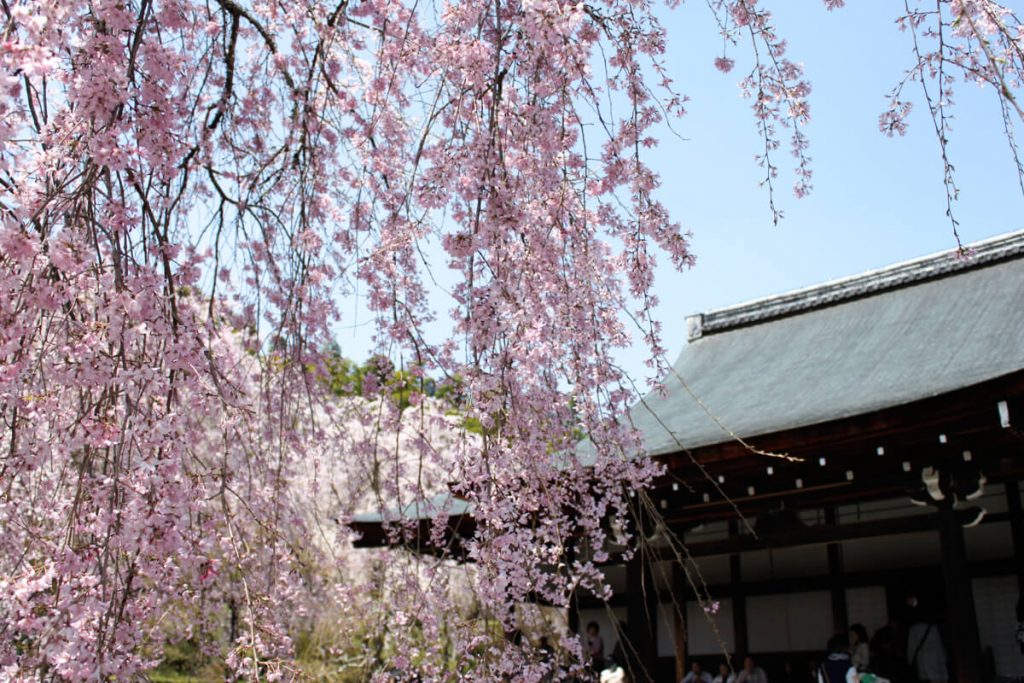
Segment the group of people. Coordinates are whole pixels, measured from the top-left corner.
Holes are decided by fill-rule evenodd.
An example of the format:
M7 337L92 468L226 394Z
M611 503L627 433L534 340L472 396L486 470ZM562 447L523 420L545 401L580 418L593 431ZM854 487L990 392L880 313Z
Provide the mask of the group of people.
M912 681L916 683L947 683L949 678L945 650L940 630L934 619L927 618L918 605L916 595L906 597L905 610L898 620L880 628L870 639L867 629L861 624L852 624L847 632L834 635L828 642L828 651L824 660L813 665L809 678L815 683L864 683L871 681L901 683ZM767 674L748 654L738 671L726 660L719 662L717 675L704 671L699 661L691 661L691 667L680 683L767 683ZM607 661L598 624L588 623L586 644L593 671L599 672ZM785 679L792 681L805 680L806 674L795 672L787 665ZM611 661L623 664L621 653L612 653Z
M731 666L726 661L720 662L718 674L712 678L710 673L702 671L700 662L692 661L692 669L683 679L682 683L767 683L767 677L763 669L757 665L751 656L746 656L744 660L743 668L734 674ZM599 671L607 665L622 665L623 656L621 652L613 653L610 658L606 658L604 648L604 641L600 634L600 626L595 622L590 622L587 626L586 647L592 670ZM604 681L606 677L602 676L600 680Z
M743 661L743 668L737 672L733 672L732 668L727 661L719 662L717 675L713 677L709 672L703 671L701 664L695 660L691 662L691 670L682 678L682 683L767 683L767 677L763 669L757 666L752 656L747 655Z
M866 628L860 624L851 625L847 634L837 634L828 641L828 656L818 669L817 683L845 683L870 678L862 674L871 674L879 680L912 681L923 683L945 683L949 678L945 650L938 626L931 620L923 618L917 610L916 598L910 597L907 602L909 618L901 624L890 624L883 627L869 640Z
M817 683L847 683L851 678L851 672L855 675L868 671L871 664L871 653L866 628L861 624L855 624L850 626L848 634L837 634L830 638L827 645L828 653L816 672Z
M908 618L901 623L890 624L878 630L872 639L862 624L852 624L846 633L837 634L828 640L828 652L823 661L812 663L809 679L815 683L865 683L869 681L901 683L947 683L948 677L945 651L938 626L931 620L922 617L917 610L916 599L908 599ZM695 660L690 663L691 668L680 683L768 683L765 672L750 655L744 659L742 669L734 672L728 661L720 661L717 675L704 671L700 662ZM784 678L788 681L808 680L806 675L795 674L787 664Z
M815 683L849 683L847 675L852 668L855 672L866 672L871 665L871 653L866 629L861 623L850 626L849 635L835 635L828 643L829 652L825 661L820 664L815 664L813 679ZM683 678L681 683L767 683L767 676L764 670L756 664L752 656L744 657L742 669L734 672L729 662L724 660L719 663L717 676L704 671L700 662L695 660L691 661L691 669ZM801 680L787 663L785 679L789 681Z

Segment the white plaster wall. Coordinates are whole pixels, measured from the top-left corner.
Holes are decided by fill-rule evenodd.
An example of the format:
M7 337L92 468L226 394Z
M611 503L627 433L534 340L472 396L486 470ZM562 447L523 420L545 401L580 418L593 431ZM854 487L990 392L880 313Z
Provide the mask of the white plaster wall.
M964 534L967 558L971 561L1011 557L1013 553L1012 542L1012 534L1009 521L999 522L983 523L975 527L964 530Z
M848 589L846 593L847 610L850 624L860 623L865 626L870 637L880 628L886 625L888 621L886 594L884 586L868 586Z
M676 608L672 603L663 603L659 605L657 619L657 653L659 657L675 657L674 628L675 619L674 612Z
M693 601L687 601L686 608L687 652L692 655L705 655L722 654L723 650L731 654L735 649L733 612L731 599L721 599L719 603L719 609L715 615L706 613L701 605Z
M751 596L747 598L748 635L751 652L779 652L823 650L833 630L833 622L830 593L826 590L778 595Z
M729 583L731 579L729 555L717 555L697 558L687 562L685 567L693 584L701 588L710 585L719 585Z
M820 576L828 573L827 552L825 545L810 545L750 552L742 554L741 570L743 579L747 581L753 581L814 576Z
M847 571L869 571L887 568L898 568L933 565L937 565L940 560L939 539L936 531L911 533L842 542L844 566Z
M1024 657L1015 641L1016 619L1015 611L1018 595L1018 589L1015 576L1006 576L979 578L972 580L979 635L982 648L991 647L994 655L996 675L1011 678L1024 676Z

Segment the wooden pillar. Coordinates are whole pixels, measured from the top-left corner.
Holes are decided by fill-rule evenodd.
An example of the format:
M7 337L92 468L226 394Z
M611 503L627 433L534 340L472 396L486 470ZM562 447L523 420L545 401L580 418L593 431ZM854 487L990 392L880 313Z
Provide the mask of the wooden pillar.
M640 551L626 564L627 580L627 630L629 642L626 648L627 654L628 670L634 683L648 683L654 680L657 654L656 614L658 597L650 570Z
M946 504L940 505L938 515L942 568L946 597L948 620L950 627L950 640L953 675L950 680L959 683L975 683L980 680L980 646L972 586L967 564L963 529L952 506L947 499Z
M575 588L570 595L567 619L567 625L571 635L576 636L580 635L580 613L578 592ZM570 541L565 551L566 561L566 566L570 567L574 565L576 554L575 541Z
M730 577L733 589L733 613L735 653L741 657L749 652L748 629L744 583L742 577L742 567L741 554L730 554ZM729 535L733 537L738 535L738 524L736 520L729 520Z
M1024 594L1024 518L1022 518L1022 511L1019 480L1012 479L1005 482L1007 507L1011 528L1013 554L1017 571L1018 590L1020 594Z
M568 610L568 629L572 635L579 635L580 631L580 616L579 599L576 591L574 590L571 595Z
M844 573L841 543L828 543L827 548L827 556L830 585L831 603L835 633L845 633L849 626L848 609L843 579ZM825 508L825 521L827 525L838 526L838 520L836 508Z
M686 672L687 641L686 610L687 583L684 569L675 561L672 566L672 574L671 607L673 614L673 640L675 660L675 681L681 681Z

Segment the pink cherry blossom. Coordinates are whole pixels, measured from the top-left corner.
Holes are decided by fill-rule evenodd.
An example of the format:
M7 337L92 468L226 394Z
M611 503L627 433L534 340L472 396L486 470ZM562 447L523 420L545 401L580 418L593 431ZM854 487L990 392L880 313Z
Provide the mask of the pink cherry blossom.
M715 68L724 73L729 73L734 68L735 64L734 60L723 56L718 56L714 61Z
M5 4L0 77L0 679L129 680L156 667L168 645L188 640L240 679L298 679L297 638L329 624L337 638L327 659L363 662L362 677L379 681L398 668L413 679L533 680L583 673L580 639L561 628L557 640L572 660L558 673L510 635L531 619L536 602L566 609L579 592L610 596L602 566L618 541L637 552L630 521L661 468L646 457L627 416L638 390L615 362L616 352L635 342L647 350L653 375L668 369L653 287L659 263L683 270L693 262L688 235L660 201L662 180L647 162L664 124L686 113L666 58L668 36L654 6L629 0L417 3L400 0L23 0ZM904 133L915 87L940 141L951 221L956 189L947 147L956 77L995 91L1013 152L1012 124L1020 120L1021 28L1015 15L991 0L940 0L937 10L906 10L899 19L915 55L879 123L885 134ZM772 212L784 138L796 196L812 190L808 137L811 86L760 0L712 0L709 4L731 53L750 67L740 83L762 141L756 151ZM372 329L378 356L342 386L334 334L352 324ZM377 512L393 550L356 550L353 519ZM474 521L462 539L448 527L469 508ZM721 55L714 66L727 73L735 62Z

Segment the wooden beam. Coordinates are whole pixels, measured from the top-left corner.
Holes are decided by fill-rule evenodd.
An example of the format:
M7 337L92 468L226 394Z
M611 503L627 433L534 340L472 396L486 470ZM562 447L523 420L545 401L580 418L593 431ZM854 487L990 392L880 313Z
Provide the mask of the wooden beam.
M650 570L643 553L639 551L626 563L626 573L627 593L626 597L628 645L626 649L627 669L633 683L648 683L654 681L657 655L656 621L657 595Z
M1017 398L1024 395L1024 371L1018 371L1005 376L929 398L869 413L750 438L745 441L763 451L792 453L798 455L813 452L831 452L854 445L873 448L891 438L937 428L955 422L966 422L998 426L998 417L994 409L997 400ZM704 464L730 460L751 461L751 454L746 445L735 440L726 440L721 443L658 457L672 469L692 467L692 458Z
M941 566L937 563L932 565L856 572L848 572L841 577L839 582L845 589L888 584L896 580L908 584L925 573L941 574ZM833 581L832 575L821 575L746 582L742 584L742 591L745 596L785 594L829 589ZM1014 557L972 562L968 565L969 575L974 578L1005 576L1014 573L1017 568ZM591 596L580 598L581 609L595 609L610 607L626 607L626 599L623 593L613 595L608 601ZM706 586L707 593L717 599L734 597L739 590L731 582ZM684 599L698 600L688 585L680 596ZM661 603L671 602L673 597L667 590L658 596Z
M951 653L955 672L953 680L959 683L975 683L980 680L980 644L978 636L978 625L973 596L971 579L967 564L963 527L950 502L939 507L938 513L940 544L942 552L941 564L946 594L946 606L949 617Z
M1005 482L1008 515L1010 522L1012 538L1013 552L1016 563L1018 587L1018 592L1024 595L1024 517L1022 511L1019 480L1011 479Z
M742 575L742 557L738 552L729 556L730 568L730 579L734 589L732 597L735 648L737 653L747 653L749 649L749 638L746 605L746 599L745 586ZM729 526L729 533L731 538L738 538L738 524L736 520L731 520Z
M848 613L845 588L841 585L841 578L844 572L841 543L833 542L826 546L828 568L829 574L832 579L830 587L830 595L835 633L845 633L849 627ZM825 521L828 526L834 527L838 525L836 508L826 508L825 513Z
M473 537L476 531L476 520L470 513L449 516L445 530L443 545L439 546L431 541L434 521L431 517L414 520L415 530L401 528L401 524L408 524L412 520L382 522L383 521L357 521L350 524L350 528L360 535L352 542L355 548L392 547L403 547L420 553L452 558L461 561L465 559L464 541Z
M757 537L747 534L732 536L726 539L698 542L687 544L688 554L693 557L702 557L763 550L832 543L864 538L936 530L937 518L929 513L910 516L835 525L815 525L785 533ZM1008 513L992 513L985 517L982 524L1008 520ZM675 555L666 552L661 554L661 560L670 560Z
M576 636L580 634L580 616L581 602L578 589L574 588L569 597L569 601L567 619L567 626L572 636ZM565 554L565 558L566 566L571 567L574 565L576 558L576 543L570 540L566 547Z
M677 561L672 566L672 595L669 601L673 615L673 641L675 660L675 681L681 681L686 674L687 642L686 605L687 582L684 571Z
M1005 430L993 430L991 435L999 444L983 444L975 440L947 435L948 440L939 453L929 444L930 458L919 453L901 454L889 448L882 458L871 452L847 462L840 461L838 457L830 458L828 468L816 464L801 466L774 465L775 475L767 477L761 472L728 475L719 492L706 481L690 481L687 485L696 491L697 495L689 491L674 492L664 487L653 495L668 498L670 513L665 516L669 523L682 525L726 519L735 516L737 507L745 515L752 516L761 511L774 508L784 499L787 507L806 509L857 503L904 495L920 484L919 469L924 464L939 464L951 460L959 463L964 450L971 450L976 464L983 468L990 482L994 484L1010 478L1024 478L1024 442L1018 442ZM851 481L846 478L846 469L854 471L855 479ZM911 471L903 471L903 461L911 462ZM702 500L701 491L710 495L707 503ZM796 488L796 478L802 479L803 488ZM747 493L751 485L756 487L754 496Z

